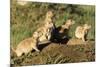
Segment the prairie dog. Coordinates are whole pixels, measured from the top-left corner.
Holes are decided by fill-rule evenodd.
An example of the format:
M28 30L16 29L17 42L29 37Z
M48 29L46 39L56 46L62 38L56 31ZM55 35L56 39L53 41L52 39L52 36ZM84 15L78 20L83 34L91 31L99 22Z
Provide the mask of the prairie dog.
M75 21L73 21L70 19L69 19L65 22L66 23L62 25L60 31L58 32L63 33L65 29L69 29L71 25L75 24Z
M54 27L54 25L52 19L53 15L52 11L48 11L46 14L46 17L44 21L43 26L39 27L35 32L37 32L39 36L38 42L39 41L40 42L50 40L51 36L51 33Z
M91 27L91 25L85 24L82 26L78 26L75 31L75 34L76 38L81 39L82 39L83 42L85 42L85 35L87 35L88 31Z
M37 33L34 33L33 37L28 38L22 41L17 45L16 49L12 49L16 54L18 57L22 56L23 53L26 54L30 52L30 51L34 49L35 50L39 52L41 50L38 50L37 45L38 40L37 42L38 38L38 37Z
M46 35L47 31L48 30L44 28L46 27L41 27L34 32L37 32L38 33L39 39L38 40L39 42L47 40ZM33 34L34 36L34 33Z
M43 26L37 29L35 32L37 32L39 36L38 42L39 40L39 42L49 40L50 39L52 30L51 31L53 24L52 23L48 23Z
M53 19L52 19L54 15L52 11L48 11L46 14L46 19L45 17L44 25L49 28L53 28L54 26Z
M50 28L54 27L53 19L52 19L54 15L52 11L48 11L46 14L46 17L44 21L44 25L47 25L48 28Z

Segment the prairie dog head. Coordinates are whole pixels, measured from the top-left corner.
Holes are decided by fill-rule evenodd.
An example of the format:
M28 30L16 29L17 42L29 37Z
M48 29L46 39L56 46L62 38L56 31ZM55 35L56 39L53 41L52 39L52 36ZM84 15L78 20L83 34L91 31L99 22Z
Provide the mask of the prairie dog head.
M75 24L75 21L71 20L73 19L69 19L61 26L61 30L58 32L63 33L65 29L69 29L71 25Z
M66 24L62 25L62 28L69 29L71 25L75 24L75 21L71 20L73 19L69 19L64 23Z
M91 25L85 24L83 26L85 30L89 30L91 27Z
M53 12L52 11L48 11L46 14L46 18L52 18L53 16Z
M73 19L68 19L65 24L66 25L71 25L75 24L75 21L71 20Z

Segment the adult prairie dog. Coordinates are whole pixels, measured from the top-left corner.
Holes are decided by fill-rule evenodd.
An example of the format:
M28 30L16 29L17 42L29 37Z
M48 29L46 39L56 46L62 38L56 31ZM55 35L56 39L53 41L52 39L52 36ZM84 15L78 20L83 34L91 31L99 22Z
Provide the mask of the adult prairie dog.
M37 44L38 40L37 42L38 38L38 34L36 33L34 33L33 37L28 38L22 41L17 45L16 49L13 49L12 47L12 49L16 54L18 57L22 56L23 53L26 54L30 52L30 51L34 49L35 50L38 52L40 51L37 47L38 42Z
M76 29L75 34L76 38L81 39L82 39L83 42L85 42L85 36L87 35L88 31L91 27L91 25L85 24L82 26L78 26Z

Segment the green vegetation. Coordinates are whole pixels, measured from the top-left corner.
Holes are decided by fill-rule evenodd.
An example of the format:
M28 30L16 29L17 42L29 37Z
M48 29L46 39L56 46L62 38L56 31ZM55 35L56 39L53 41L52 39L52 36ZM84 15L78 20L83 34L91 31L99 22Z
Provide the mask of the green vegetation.
M71 17L75 20L76 24L72 26L70 30L69 34L72 38L74 35L74 31L76 27L76 26L81 25L85 23L87 23L93 26L92 27L92 28L89 33L88 36L89 39L94 39L95 37L95 6L78 5L64 4L56 4L46 3L42 3L30 2L24 6L19 5L14 1L12 1L11 10L11 44L15 45L19 43L19 42L25 38L26 38L32 35L32 34L42 23L45 17L45 13L49 10L53 10L55 15L54 20L56 26L58 26L62 25L65 21L66 19Z
M87 36L88 39L92 39L95 40L95 6L89 5L80 5L64 4L48 3L44 3L30 2L27 4L23 6L20 5L16 3L16 0L11 0L11 12L10 31L11 31L10 34L11 42L11 46L16 47L18 43L24 39L32 36L32 34L37 28L41 26L43 21L45 17L46 12L49 10L53 10L55 16L54 16L53 20L55 23L56 27L60 26L61 25L69 18L73 18L73 21L74 19L76 23L73 25L69 31L69 36L74 37L74 33L76 28L76 26L81 25L86 23L92 25L92 27ZM69 62L70 58L65 56L59 55L55 56L57 57L50 57L52 56L48 57L47 55L48 58L46 62L47 63L42 63L45 64L62 63ZM85 50L82 48L80 49L75 49L81 52ZM40 57L42 58L41 54ZM85 61L84 59L83 61ZM68 59L65 59L66 58Z

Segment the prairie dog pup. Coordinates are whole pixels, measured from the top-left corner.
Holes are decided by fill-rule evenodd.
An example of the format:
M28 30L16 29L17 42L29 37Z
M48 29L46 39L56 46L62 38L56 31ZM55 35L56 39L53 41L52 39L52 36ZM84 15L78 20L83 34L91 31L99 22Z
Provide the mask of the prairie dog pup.
M52 19L54 15L52 11L48 11L46 14L46 17L44 21L44 25L47 25L48 28L53 28L54 26L53 19Z
M75 35L78 39L82 39L83 42L85 42L85 35L87 35L88 31L91 27L91 25L85 24L83 26L79 26L76 28Z
M39 42L46 41L50 39L52 30L53 30L54 26L52 19L53 15L52 11L48 11L46 14L46 17L44 21L43 26L39 27L35 32L37 32L39 36L38 40Z
M40 42L45 41L50 39L52 30L51 30L53 26L53 24L51 23L46 23L45 25L37 29L35 32L37 32L39 37L38 40Z
M46 17L44 23L45 26L49 28L47 29L51 29L55 27L54 26L53 19L52 19L54 15L52 11L48 11L46 14Z
M37 32L38 33L39 39L38 40L39 42L47 40L46 35L46 34L48 30L46 29L44 28L46 27L41 27L34 32ZM34 36L34 33L33 34Z
M20 42L16 48L17 49L13 49L13 50L19 58L20 55L21 57L23 53L26 54L30 52L30 51L34 49L35 50L39 52L38 48L37 47L37 41L38 43L37 39L38 41L38 37L37 33L34 33L33 37L31 37Z
M65 29L69 29L71 25L75 24L75 21L71 20L73 19L69 19L65 22L66 23L62 25L60 31L58 32L63 33Z

